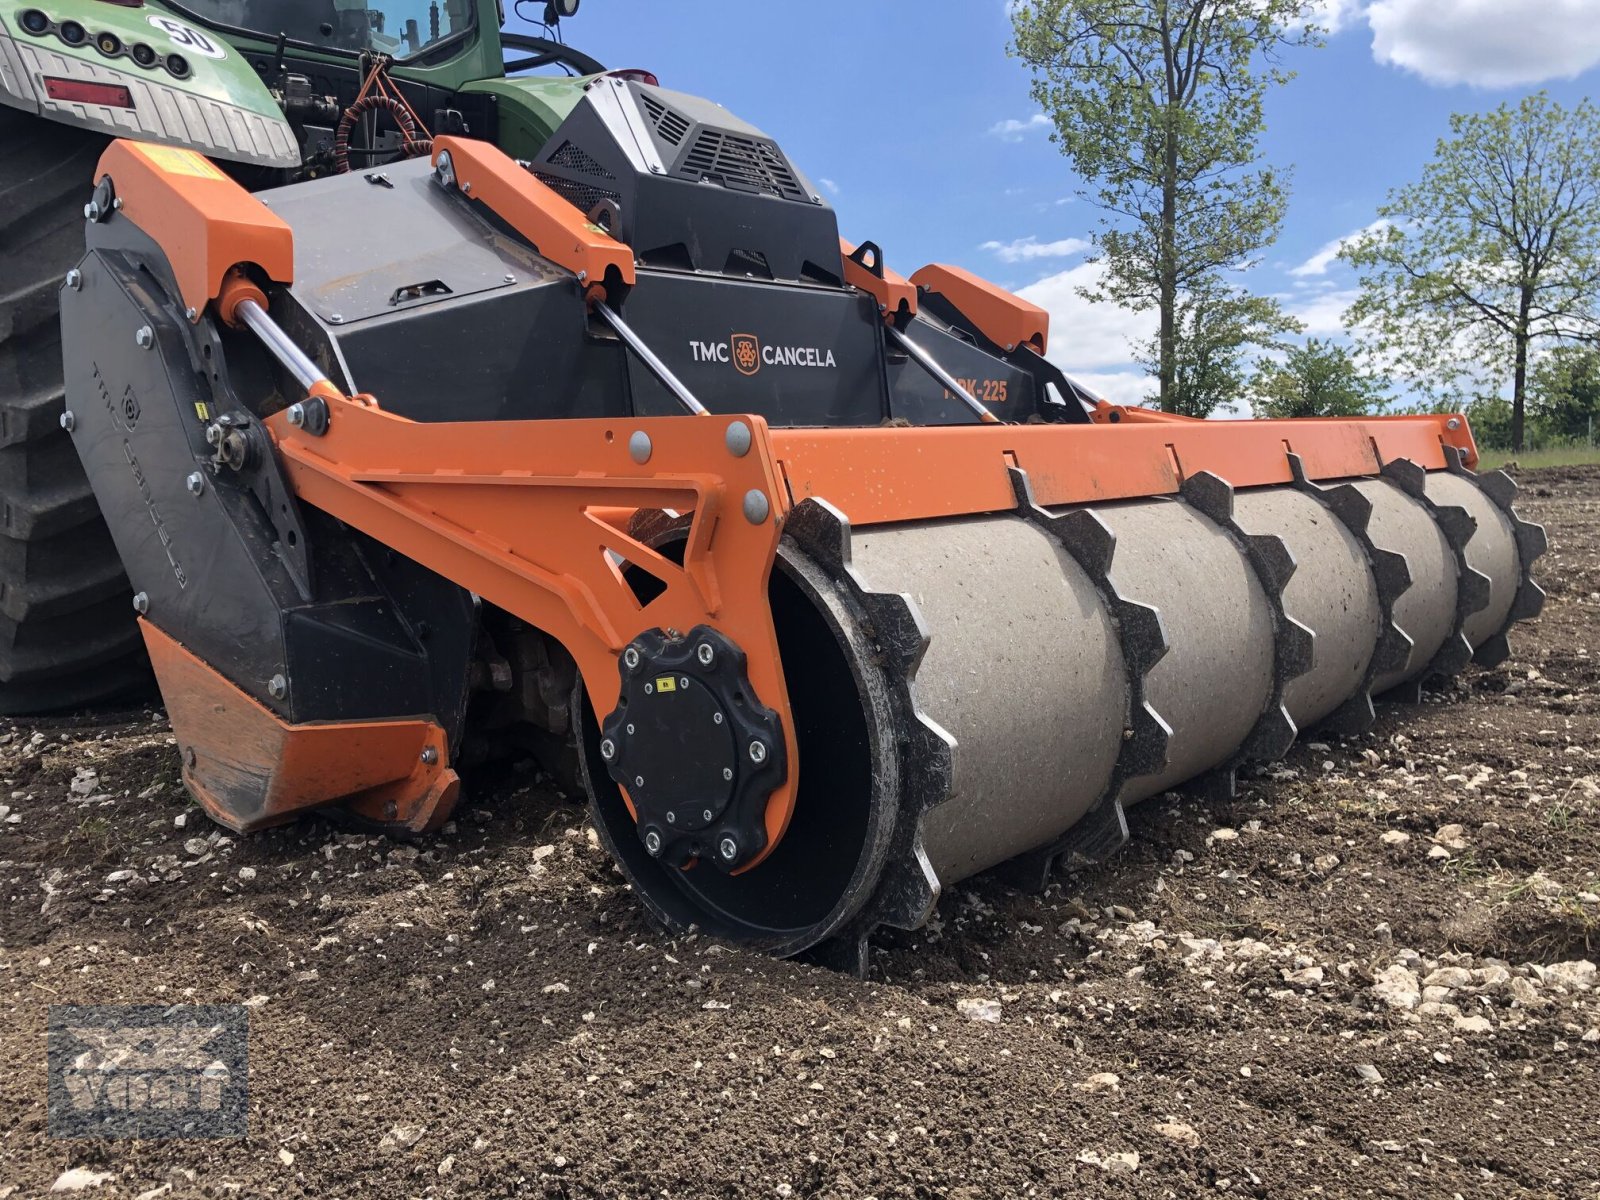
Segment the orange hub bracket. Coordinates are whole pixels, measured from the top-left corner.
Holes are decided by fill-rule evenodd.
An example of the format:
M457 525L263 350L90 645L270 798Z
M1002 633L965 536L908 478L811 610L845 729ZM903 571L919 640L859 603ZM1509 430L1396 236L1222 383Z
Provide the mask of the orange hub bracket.
M621 690L617 659L635 636L656 628L680 636L704 624L734 641L748 657L748 677L760 701L777 713L787 748L788 775L766 802L766 849L740 869L750 870L779 843L792 814L799 768L794 727L767 591L787 503L764 421L756 417L666 417L630 420L549 420L494 423L417 423L340 396L329 402L330 420L322 437L290 425L281 413L266 421L298 497L548 633L574 655L595 711L603 716L616 707ZM681 566L628 534L617 510L692 513ZM660 591L643 603L624 574L629 568L653 577Z
M242 691L145 618L140 625L182 757L184 782L214 820L241 833L289 821L305 810L336 803L358 815L420 832L434 830L447 819L459 792L459 777L448 767L445 731L429 720L411 719L290 725Z

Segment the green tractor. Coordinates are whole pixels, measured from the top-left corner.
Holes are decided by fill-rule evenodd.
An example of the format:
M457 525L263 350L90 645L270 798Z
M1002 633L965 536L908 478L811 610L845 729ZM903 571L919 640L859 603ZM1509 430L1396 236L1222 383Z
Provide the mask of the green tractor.
M432 134L465 134L493 141L514 158L531 158L580 99L602 64L561 42L560 21L576 14L579 0L552 0L542 12L546 38L502 31L499 0L189 0L23 0L0 10L0 502L0 712L14 714L75 708L137 695L148 686L148 668L123 567L62 420L64 411L59 292L68 270L82 258L84 205L92 194L95 164L111 137L188 147L212 159L252 191L348 171L365 172L380 184L384 164L426 152Z

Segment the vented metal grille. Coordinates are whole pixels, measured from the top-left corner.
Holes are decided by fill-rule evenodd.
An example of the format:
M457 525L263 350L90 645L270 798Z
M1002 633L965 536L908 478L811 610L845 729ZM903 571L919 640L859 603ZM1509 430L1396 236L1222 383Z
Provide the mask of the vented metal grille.
M602 199L620 203L620 196L618 192L597 187L589 184L542 172L535 172L538 178L587 216Z
M616 176L608 170L585 151L570 141L565 141L548 160L548 164L610 181L615 183Z
M690 123L687 118L648 95L642 95L642 99L648 117L663 140L674 146L679 145L690 129Z
M730 252L724 268L724 273L735 275L747 275L759 278L772 279L773 275L766 256L757 251L736 248Z
M773 144L713 129L703 129L679 169L680 176L693 179L708 179L734 189L762 192L790 200L804 201L809 199L785 161Z

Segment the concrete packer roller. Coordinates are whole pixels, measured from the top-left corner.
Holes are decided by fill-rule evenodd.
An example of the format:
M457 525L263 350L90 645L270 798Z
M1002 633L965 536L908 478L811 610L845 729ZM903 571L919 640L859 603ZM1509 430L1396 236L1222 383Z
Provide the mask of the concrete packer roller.
M315 97L330 122L380 94L407 136L360 145L368 121L338 121L365 167L320 170L322 149L275 147L282 175L247 174L218 149L112 139L82 178L85 236L60 284L66 395L60 416L116 558L108 583L162 690L187 786L215 821L246 832L326 809L398 834L424 835L447 820L477 763L532 751L580 782L602 840L655 917L784 956L809 951L858 969L876 928L921 926L945 887L994 867L1038 885L1060 864L1104 859L1125 841L1130 807L1191 780L1230 789L1240 764L1280 757L1302 730L1367 728L1378 697L1406 699L1427 679L1505 658L1509 627L1538 613L1543 598L1530 573L1544 534L1516 517L1506 476L1473 474L1478 455L1461 416L1205 423L1095 400L1052 364L1045 312L956 267L931 265L903 278L876 244L841 241L836 214L774 139L715 105L582 58L576 79L542 81L514 125L462 118L423 122L408 66L366 49L361 96ZM75 704L87 678L76 658L61 670ZM305 118L299 85L279 97Z

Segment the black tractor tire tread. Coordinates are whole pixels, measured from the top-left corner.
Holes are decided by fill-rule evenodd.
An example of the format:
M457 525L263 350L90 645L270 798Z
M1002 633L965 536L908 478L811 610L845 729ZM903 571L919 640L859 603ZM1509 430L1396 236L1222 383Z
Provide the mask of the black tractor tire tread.
M9 108L0 108L0 335L0 715L58 711L131 698L148 690L151 675L132 609L131 590L70 437L59 425L65 407L58 297L66 274L83 256L83 207L92 193L95 165L107 139Z

